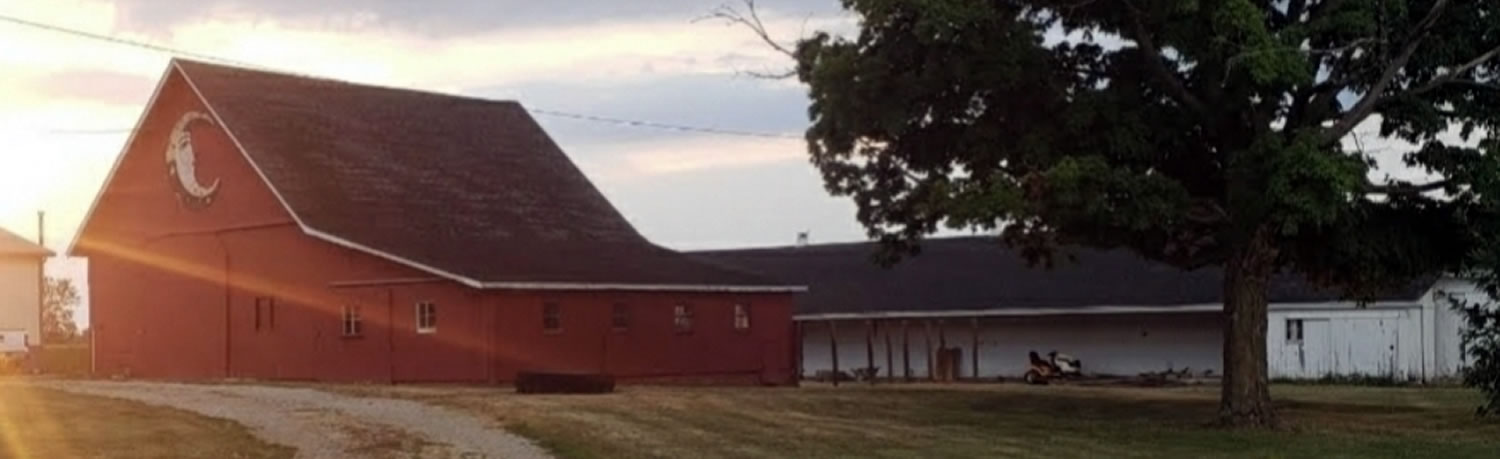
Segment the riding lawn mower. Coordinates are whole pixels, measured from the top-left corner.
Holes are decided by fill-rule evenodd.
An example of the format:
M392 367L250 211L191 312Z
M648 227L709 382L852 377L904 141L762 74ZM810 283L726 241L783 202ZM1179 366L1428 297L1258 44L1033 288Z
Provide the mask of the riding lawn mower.
M1048 359L1042 359L1037 352L1031 351L1029 355L1030 367L1023 377L1024 381L1029 384L1045 384L1054 379L1070 379L1082 376L1080 360L1072 356L1054 351L1048 353Z

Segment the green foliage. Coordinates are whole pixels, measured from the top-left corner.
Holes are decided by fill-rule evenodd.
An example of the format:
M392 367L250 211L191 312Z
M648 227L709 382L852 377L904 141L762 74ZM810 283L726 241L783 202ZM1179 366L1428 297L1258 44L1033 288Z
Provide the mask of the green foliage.
M75 340L79 335L77 325L73 317L73 310L81 302L76 288L69 279L64 279L47 277L45 281L45 289L43 293L42 328L42 341L49 344L69 342Z
M1468 364L1462 371L1463 383L1467 386L1480 390L1484 395L1484 399L1475 411L1478 416L1500 417L1500 308L1495 307L1492 296L1487 296L1490 301L1474 301L1469 298L1453 296L1448 299L1452 308L1461 313L1466 319L1462 334L1462 351Z
M1462 264L1480 232L1500 228L1491 216L1500 166L1485 150L1500 119L1500 66L1491 61L1467 65L1500 46L1500 5L1494 2L1358 0L1339 1L1179 0L1088 1L846 0L843 4L861 19L857 35L842 37L819 33L799 43L797 77L810 88L810 153L830 192L854 199L860 222L897 257L916 250L921 237L943 227L997 229L1043 261L1065 243L1131 248L1145 256L1189 268L1224 263L1253 237L1269 237L1274 270L1293 270L1362 298ZM1424 145L1404 156L1409 167L1438 175L1444 183L1386 178L1398 171L1378 169L1372 154L1345 139L1365 119L1380 119L1380 133L1362 132L1362 145L1397 138ZM1478 143L1436 138L1451 126L1465 127ZM1382 263L1350 265L1392 255L1398 258L1382 273ZM1438 220L1411 225L1411 217Z

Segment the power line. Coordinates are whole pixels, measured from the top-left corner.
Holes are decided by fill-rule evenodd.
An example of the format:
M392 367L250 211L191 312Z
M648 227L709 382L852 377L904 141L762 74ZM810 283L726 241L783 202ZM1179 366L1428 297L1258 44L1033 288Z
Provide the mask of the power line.
M526 108L533 114L540 115L630 126L680 131L754 137L788 139L801 139L803 137L791 134L724 129L708 127L680 125L591 115L565 112L536 108Z
M131 129L109 128L103 128L99 129L47 129L40 132L51 135L104 135L123 134L131 132Z
M611 117L527 107L528 112L538 115L633 127L676 131L747 137L782 139L800 139L803 137L793 134L717 128L718 127L683 125L650 121ZM37 22L0 14L0 21L78 37L108 42L113 44L136 47L157 52L215 62L241 67L278 71L267 67L247 62L140 41ZM50 129L42 132L57 135L95 135L128 133L131 129Z
M6 15L0 14L0 21L78 37L102 41L120 45L132 46L159 52L245 67L260 68L264 67L249 63L221 57L153 44L148 42L128 39L33 21Z

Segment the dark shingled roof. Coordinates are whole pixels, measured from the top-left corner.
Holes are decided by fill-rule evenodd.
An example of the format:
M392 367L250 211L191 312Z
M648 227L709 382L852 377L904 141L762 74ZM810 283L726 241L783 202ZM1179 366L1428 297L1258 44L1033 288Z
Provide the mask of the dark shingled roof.
M35 243L20 236L0 228L0 256L24 256L47 257L53 254L51 251Z
M639 234L574 165L520 104L365 85L179 60L174 62L238 143L305 230L311 234L402 261L477 286L488 284L560 284L682 286L768 286L771 282L760 276L705 264L653 244Z
M809 292L797 297L797 314L996 310L1031 308L1078 308L1094 306L1161 306L1215 304L1221 302L1221 269L1209 268L1187 271L1145 259L1125 250L1068 249L1077 262L1062 260L1052 269L1029 267L1016 251L1006 248L995 238L965 237L926 240L921 253L886 270L871 262L877 246L874 242L699 252L693 254L706 261L762 273L780 280L809 286ZM1273 278L1268 298L1274 303L1339 301L1338 292L1313 286L1295 276L1285 275ZM1385 301L1417 301L1434 283L1420 282L1376 300Z

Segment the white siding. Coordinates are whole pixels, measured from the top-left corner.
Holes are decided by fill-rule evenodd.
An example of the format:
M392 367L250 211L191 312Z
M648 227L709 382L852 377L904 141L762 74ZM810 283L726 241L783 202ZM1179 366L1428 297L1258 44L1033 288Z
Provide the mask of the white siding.
M1027 352L1034 350L1043 355L1054 350L1073 355L1082 361L1084 370L1091 374L1135 375L1147 371L1190 368L1197 374L1205 370L1219 371L1221 337L1216 313L1190 313L1186 314L1131 314L987 318L980 321L979 369L981 378L1017 377L1025 372L1028 362ZM803 359L804 375L810 377L831 367L830 340L827 321L804 322ZM838 322L839 368L844 371L867 365L866 330L864 320ZM947 319L942 329L948 347L961 348L959 367L960 377L971 378L973 329L968 319ZM891 352L895 374L902 376L902 344L899 321L882 321L873 346L875 365L886 375L885 331L891 332ZM924 378L928 375L923 320L908 320L910 363L914 377ZM935 326L930 336L935 350L939 345L938 330Z
M1448 377L1457 375L1459 369L1467 362L1462 352L1461 336L1466 320L1460 311L1455 311L1447 298L1451 296L1473 303L1492 303L1487 294L1479 290L1472 281L1446 279L1437 283L1423 307L1431 309L1431 322L1433 326L1433 352L1432 361L1435 377Z
M1412 303L1380 303L1361 308L1352 302L1273 304L1268 317L1267 338L1268 369L1272 378L1316 378L1333 375L1387 376L1405 380L1430 380L1454 375L1463 362L1459 340L1463 319L1439 294L1462 295L1476 301L1488 299L1467 281L1443 280L1426 296ZM1054 350L1081 358L1086 374L1135 375L1141 372L1188 368L1199 374L1204 370L1220 371L1222 338L1217 312L1179 312L1019 316L980 319L979 373L982 378L1020 376L1027 368L1027 352L1034 350L1041 354ZM832 368L827 321L801 321L804 330L803 351L804 376ZM867 366L864 320L840 320L837 326L841 371ZM961 377L972 377L971 358L973 334L969 319L946 319L942 330L948 346L961 349L959 368ZM900 377L902 366L902 344L898 319L879 320L880 331L873 340L874 364L887 374L885 332L891 331L893 370ZM910 364L914 378L928 376L923 319L908 319ZM1302 320L1303 334L1301 341L1288 341L1287 321ZM935 328L930 336L936 349L940 337Z
M29 344L35 346L40 340L40 317L39 304L40 299L41 265L40 258L14 258L0 257L0 331L24 331Z
M1273 311L1269 316L1267 345L1270 374L1274 378L1316 378L1332 375L1386 376L1400 379L1421 378L1421 335L1419 326L1420 308L1414 305L1403 308L1356 309L1351 306L1342 309ZM1303 329L1302 339L1298 341L1287 336L1287 325L1292 321L1301 321Z

